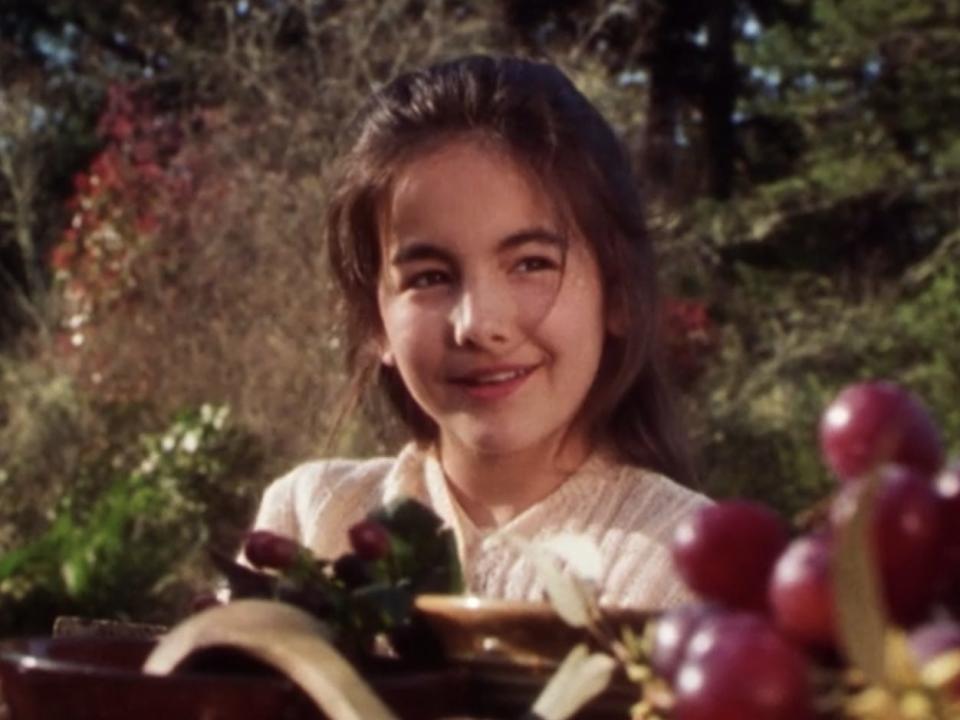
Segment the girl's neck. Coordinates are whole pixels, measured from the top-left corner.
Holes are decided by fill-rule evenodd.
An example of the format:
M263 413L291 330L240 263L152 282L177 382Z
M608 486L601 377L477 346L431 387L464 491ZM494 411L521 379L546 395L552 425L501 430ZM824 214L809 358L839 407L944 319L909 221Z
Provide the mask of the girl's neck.
M502 526L556 490L579 468L590 453L590 446L584 437L550 440L546 447L539 446L510 453L482 453L463 446L451 439L441 439L438 450L441 465L454 496L476 527Z

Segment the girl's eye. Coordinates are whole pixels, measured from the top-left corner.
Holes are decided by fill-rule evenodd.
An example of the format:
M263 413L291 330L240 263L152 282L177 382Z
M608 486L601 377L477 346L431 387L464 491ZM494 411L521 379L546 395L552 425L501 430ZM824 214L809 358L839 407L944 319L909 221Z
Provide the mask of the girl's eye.
M529 273L557 269L558 265L556 261L548 257L534 256L521 259L516 265L516 269L523 273Z
M404 289L424 289L448 282L449 278L447 273L439 270L428 270L411 275L403 284Z

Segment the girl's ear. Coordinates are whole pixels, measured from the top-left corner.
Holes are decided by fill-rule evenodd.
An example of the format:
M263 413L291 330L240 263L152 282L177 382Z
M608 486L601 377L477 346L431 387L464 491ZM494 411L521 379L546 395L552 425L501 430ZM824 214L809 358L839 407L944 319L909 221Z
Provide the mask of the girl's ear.
M395 367L395 358L385 332L382 327L382 321L377 321L381 324L373 333L368 342L368 347L371 354L375 353L379 357L381 364L391 367Z

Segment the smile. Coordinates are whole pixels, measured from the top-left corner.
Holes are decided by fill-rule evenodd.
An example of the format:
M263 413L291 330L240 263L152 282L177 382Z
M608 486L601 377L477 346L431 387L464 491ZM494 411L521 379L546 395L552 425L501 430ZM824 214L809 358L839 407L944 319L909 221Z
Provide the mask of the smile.
M499 383L515 379L526 375L532 372L533 368L523 368L514 370L495 372L471 377L463 380L468 384L490 384Z
M494 369L472 373L468 375L454 379L453 383L458 386L470 397L480 399L498 399L508 396L518 389L539 366L533 365L525 367L519 367L508 369Z

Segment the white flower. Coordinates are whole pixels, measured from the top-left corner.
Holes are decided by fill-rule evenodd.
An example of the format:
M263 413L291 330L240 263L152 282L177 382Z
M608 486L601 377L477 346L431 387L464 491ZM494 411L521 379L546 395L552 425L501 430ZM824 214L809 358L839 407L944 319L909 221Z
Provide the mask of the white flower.
M88 319L83 313L76 313L69 318L67 322L67 326L72 329L77 329L83 325Z
M213 427L218 430L222 429L226 421L229 414L229 406L220 406L215 413L213 420Z
M161 446L164 452L168 452L172 451L176 445L176 438L171 435L165 435L161 442Z
M139 471L143 474L148 475L154 472L158 464L158 457L156 454L152 454L144 460L139 467Z
M180 443L180 446L182 450L188 453L193 453L198 449L200 442L200 433L196 430L191 430L184 435Z

